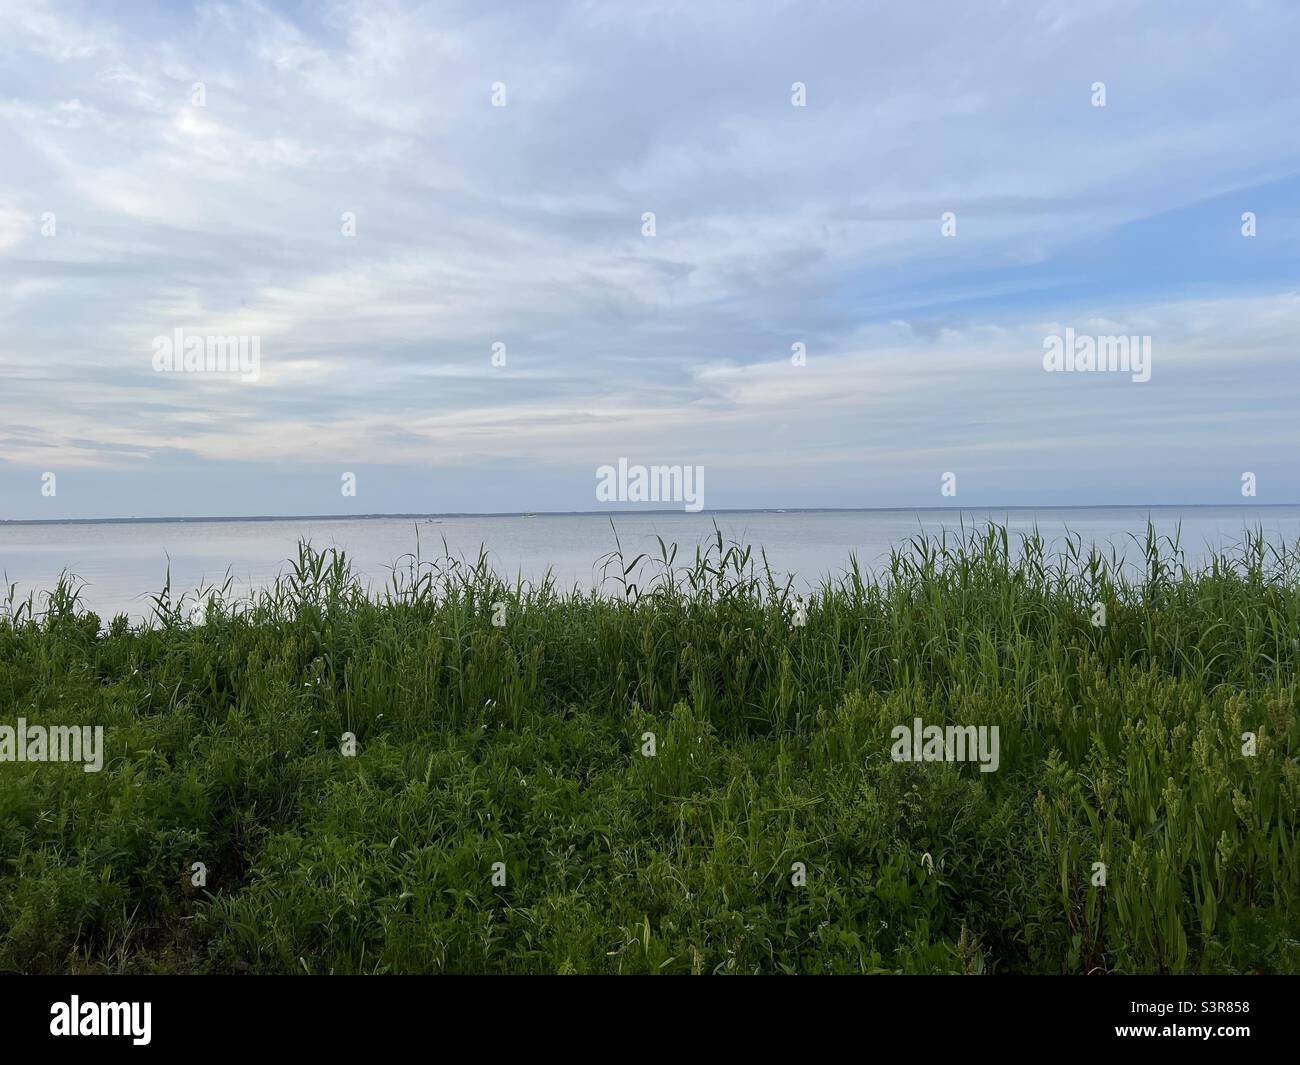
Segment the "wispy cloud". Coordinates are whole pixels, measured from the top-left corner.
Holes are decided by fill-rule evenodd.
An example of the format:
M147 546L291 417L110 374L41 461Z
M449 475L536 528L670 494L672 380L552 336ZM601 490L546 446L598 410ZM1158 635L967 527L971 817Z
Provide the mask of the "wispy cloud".
M1300 11L1284 3L1158 8L1121 4L826 6L646 5L333 5L289 11L253 3L113 8L77 3L0 5L0 517L144 514L591 508L593 468L620 455L709 464L709 506L933 504L939 472L957 470L968 502L1230 501L1241 469L1264 470L1260 502L1300 499L1296 446L1300 153L1292 52ZM1042 337L1063 328L1153 337L1152 381L1044 374ZM152 372L151 340L174 331L261 337L259 382ZM338 498L338 470L366 470L355 502ZM40 497L43 470L77 489ZM1241 236L1242 212L1258 214L1258 236ZM791 107L792 83L806 84L807 107ZM943 212L954 213L956 236L941 235ZM791 364L793 343L806 345L807 365ZM1097 81L1106 83L1107 106L1091 105Z

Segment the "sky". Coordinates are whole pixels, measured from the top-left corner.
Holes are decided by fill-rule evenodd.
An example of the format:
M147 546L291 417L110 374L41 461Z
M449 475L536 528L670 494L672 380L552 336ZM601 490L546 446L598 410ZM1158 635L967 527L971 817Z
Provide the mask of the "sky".
M704 468L704 508L1300 503L1300 6L1290 2L792 3L52 3L0 0L0 519L602 510L596 470L616 463ZM256 342L258 375L158 369L158 343L186 335ZM1068 329L1075 338L1133 337L1150 373L1045 369L1045 347Z

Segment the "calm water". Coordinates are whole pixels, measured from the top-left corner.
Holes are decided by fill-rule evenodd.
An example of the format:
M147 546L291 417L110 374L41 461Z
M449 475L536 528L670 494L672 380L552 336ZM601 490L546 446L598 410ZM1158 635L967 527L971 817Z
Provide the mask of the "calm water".
M549 567L562 585L593 587L599 578L599 558L615 546L608 514L486 517L238 520L189 522L0 525L0 573L22 593L48 589L65 568L86 582L83 601L105 619L121 611L139 619L149 613L148 596L161 588L170 562L173 593L198 588L202 582L221 582L229 568L240 592L269 582L295 552L298 539L346 549L360 573L382 586L393 563L416 548L418 528L422 556L441 555L443 538L452 555L475 557L482 543L499 573L535 580ZM823 575L840 573L854 551L865 568L882 564L891 548L921 530L929 532L992 519L1020 533L1036 527L1049 539L1061 538L1068 529L1097 544L1112 544L1138 554L1129 534L1142 535L1149 515L1162 534L1172 534L1181 523L1182 544L1190 564L1214 548L1239 541L1247 528L1261 527L1272 540L1300 540L1300 506L1211 508L1095 508L980 511L859 511L614 514L613 519L626 556L657 551L656 535L680 545L679 560L691 556L695 544L711 538L715 520L724 537L763 547L776 570L797 575L797 586L816 583Z

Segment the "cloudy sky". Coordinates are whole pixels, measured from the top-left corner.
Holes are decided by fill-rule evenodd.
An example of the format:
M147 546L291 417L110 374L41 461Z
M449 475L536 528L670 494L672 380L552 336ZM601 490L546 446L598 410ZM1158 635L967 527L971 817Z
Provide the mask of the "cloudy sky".
M0 518L595 510L595 467L616 462L705 466L707 508L1241 502L1241 473L1256 473L1259 503L1300 502L1300 65L1300 6L1290 3L650 3L52 3L0 0ZM261 377L154 372L152 343L175 331L259 338ZM1043 370L1044 338L1071 327L1079 334L1151 337L1151 377ZM940 496L943 473L956 473L957 498ZM356 474L356 497L341 495L343 473Z

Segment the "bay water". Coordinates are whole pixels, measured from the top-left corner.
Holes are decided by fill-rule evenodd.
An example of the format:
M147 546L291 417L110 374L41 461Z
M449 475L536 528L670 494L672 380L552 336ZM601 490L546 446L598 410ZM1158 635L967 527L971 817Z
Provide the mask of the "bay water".
M1149 518L1161 536L1178 535L1189 565L1241 541L1247 530L1259 529L1275 544L1300 540L1300 506L1242 506L1218 507L1137 507L893 510L760 511L699 513L626 511L579 514L307 518L29 523L0 523L0 573L19 597L49 590L65 570L83 581L83 603L106 619L122 612L139 621L151 614L149 596L161 590L169 569L173 596L233 576L236 595L267 585L296 553L299 540L346 550L359 574L378 590L417 548L425 560L446 553L473 561L482 545L498 574L535 581L549 570L562 588L599 586L602 560L620 542L624 557L658 553L657 537L679 545L678 562L689 562L696 546L713 539L715 526L726 539L762 549L777 574L794 574L799 592L843 571L854 554L865 571L883 567L890 551L920 532L933 535L991 521L1007 525L1013 536L1038 530L1049 542L1061 543L1067 532L1139 560Z

